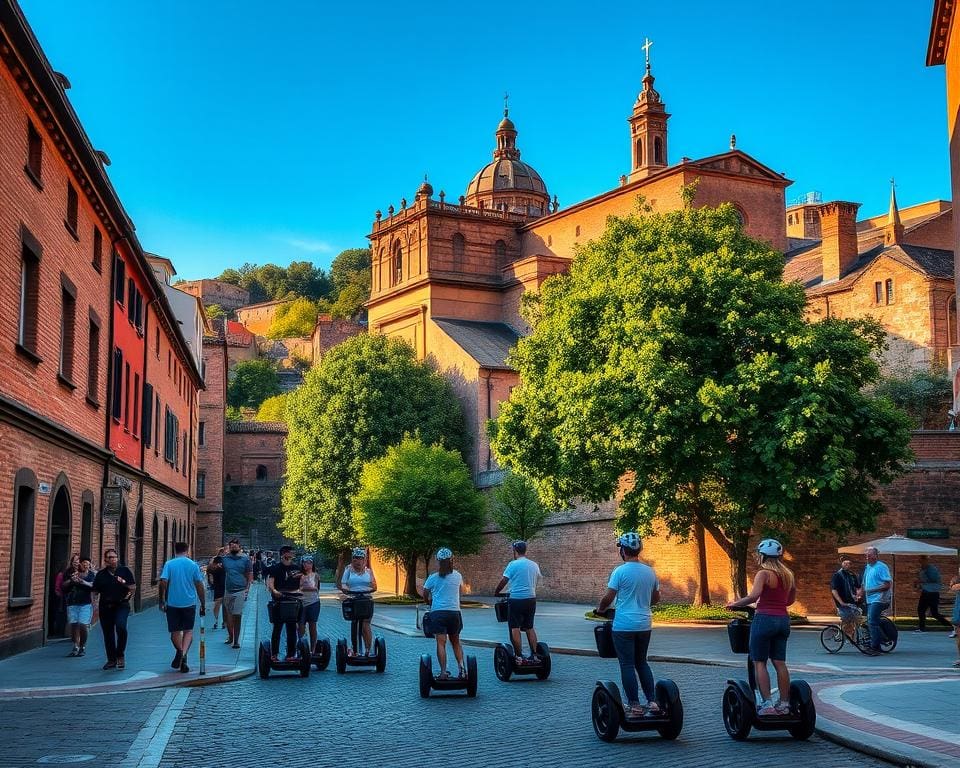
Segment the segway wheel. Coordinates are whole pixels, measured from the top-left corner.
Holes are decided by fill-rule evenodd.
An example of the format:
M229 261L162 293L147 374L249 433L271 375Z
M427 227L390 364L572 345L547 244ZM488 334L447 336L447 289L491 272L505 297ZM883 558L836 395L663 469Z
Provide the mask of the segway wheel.
M478 685L478 668L476 656L470 655L466 658L467 674L467 685L466 692L468 697L476 697Z
M746 740L752 728L752 719L747 710L748 703L743 700L737 687L730 684L724 692L722 704L722 715L725 728L732 739L739 741Z
M332 654L329 639L325 638L318 639L316 650L318 652L315 654L318 658L315 662L316 671L323 671L328 667Z
M335 663L337 674L344 674L346 670L347 647L345 639L339 639L337 642L335 656Z
M299 660L299 671L302 678L309 677L312 664L312 660L310 650L309 641L302 638L298 644Z
M258 651L258 671L261 678L266 679L269 677L271 669L271 657L269 643L264 642L260 644Z
M505 646L502 644L495 647L494 655L494 669L496 677L503 682L509 682L512 676L514 661L512 653L508 652Z
M816 721L816 711L810 687L806 681L792 681L790 688L790 694L791 710L797 714L800 720L798 725L789 728L790 735L796 740L806 740L814 733Z
M683 726L684 714L683 706L678 688L672 680L664 680L656 682L656 698L661 711L666 713L669 722L657 730L661 737L668 740L674 740L680 735Z
M384 673L387 661L387 655L384 637L377 636L374 641L376 657L376 661L375 668L378 673Z
M615 741L619 733L621 722L621 715L619 706L609 692L602 686L598 685L594 691L591 706L592 721L595 733L600 740L608 743Z
M544 642L538 642L536 648L536 652L542 661L542 667L536 673L537 679L542 681L548 679L552 669L552 665L549 647Z
M429 698L432 686L433 677L432 670L432 660L431 656L427 654L423 654L420 658L419 673L419 690L421 698Z

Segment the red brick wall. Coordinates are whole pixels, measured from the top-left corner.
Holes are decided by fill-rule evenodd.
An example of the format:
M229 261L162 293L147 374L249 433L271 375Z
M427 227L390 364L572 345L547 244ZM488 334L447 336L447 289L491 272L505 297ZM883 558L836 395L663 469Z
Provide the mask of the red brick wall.
M285 446L286 432L251 432L237 433L227 432L224 441L224 476L231 475L228 484L252 485L256 484L256 469L259 464L267 467L267 480L273 483L285 473Z
M199 419L205 423L205 440L203 446L199 446L197 456L198 472L206 473L205 496L198 499L198 539L196 545L197 552L202 554L215 551L222 543L225 416L227 350L223 339L207 337L204 341L203 357L205 366L205 389L200 395Z

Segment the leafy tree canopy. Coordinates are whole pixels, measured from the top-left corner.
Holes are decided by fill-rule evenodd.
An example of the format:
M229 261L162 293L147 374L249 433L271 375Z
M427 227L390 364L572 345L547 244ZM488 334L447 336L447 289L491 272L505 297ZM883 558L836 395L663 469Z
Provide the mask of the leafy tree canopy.
M238 362L231 372L227 392L227 405L239 408L248 408L257 409L264 400L280 393L279 379L275 368L269 361L257 359Z
M369 283L365 286L358 283L350 283L339 292L336 300L330 308L330 313L333 318L342 319L350 319L362 314L364 310L364 304L370 297Z
M247 263L238 269L225 269L217 279L240 287L250 292L250 302L254 303L285 298L291 294L313 300L327 298L331 292L331 285L325 272L308 261L297 261L284 268L273 264L259 266Z
M699 521L731 558L735 591L744 592L748 536L755 532L785 534L802 526L844 534L871 529L880 507L872 492L876 484L891 481L909 455L908 419L888 400L864 392L880 375L873 355L882 344L882 330L874 322L832 319L812 324L803 319L803 286L782 282L783 255L744 234L732 205L610 219L603 236L580 249L567 275L548 278L540 294L527 300L523 309L534 333L519 343L511 359L521 378L493 428L493 446L501 462L530 476L549 505L557 506L577 496L594 502L613 497L624 475L634 479L622 498L619 526L647 531L659 520L673 536L688 537L692 525Z
M262 422L286 422L286 404L289 393L283 393L266 398L261 404L254 420Z
M418 439L404 438L400 444L389 448L384 456L366 463L363 467L357 492L353 499L354 524L362 542L381 549L403 563L407 577L405 593L416 596L416 563L419 556L427 560L438 547L447 546L460 555L478 552L481 546L481 534L485 519L485 501L473 484L470 473L460 454L437 445L427 445Z
M530 480L514 472L507 472L500 486L495 489L489 498L491 517L506 538L513 540L530 540L538 534L550 513L549 508L541 502L536 488Z
M370 286L371 252L369 248L354 248L343 251L334 258L330 270L330 278L334 291L338 294L348 286L357 282L359 277L360 284L365 284L368 291Z
M282 528L287 534L299 538L307 520L309 541L339 551L358 542L352 514L352 496L357 492L363 463L381 457L390 446L398 444L405 435L416 435L427 444L438 444L462 452L467 444L461 407L448 382L425 363L417 361L414 352L404 341L364 333L333 347L307 374L304 383L288 399L287 480L282 491Z
M225 309L217 304L212 304L205 307L206 314L210 320L219 319L227 317L227 313Z
M325 301L316 302L306 298L298 298L278 307L267 334L268 338L277 339L295 337L308 337L313 333L319 312L327 307Z
M948 423L947 413L952 402L952 383L943 369L933 369L908 372L884 378L875 386L874 393L878 396L886 397L907 413L914 428L919 429L927 428L944 429Z

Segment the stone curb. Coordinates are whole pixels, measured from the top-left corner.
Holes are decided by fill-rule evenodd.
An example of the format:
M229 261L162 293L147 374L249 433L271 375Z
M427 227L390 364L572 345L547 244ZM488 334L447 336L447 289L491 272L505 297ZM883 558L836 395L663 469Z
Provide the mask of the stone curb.
M956 761L948 759L930 759L933 753L896 741L848 727L817 715L816 732L824 738L845 747L864 754L882 759L897 765L913 768L955 768Z

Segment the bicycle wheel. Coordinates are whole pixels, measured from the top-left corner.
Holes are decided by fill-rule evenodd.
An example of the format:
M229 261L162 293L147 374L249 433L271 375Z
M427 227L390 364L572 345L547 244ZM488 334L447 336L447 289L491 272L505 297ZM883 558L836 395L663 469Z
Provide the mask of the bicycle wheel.
M829 625L820 632L820 641L824 649L829 653L834 654L839 652L843 646L846 638L840 626L838 625Z

